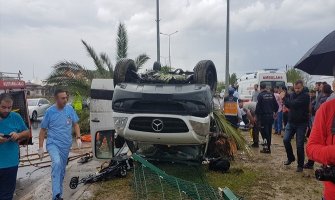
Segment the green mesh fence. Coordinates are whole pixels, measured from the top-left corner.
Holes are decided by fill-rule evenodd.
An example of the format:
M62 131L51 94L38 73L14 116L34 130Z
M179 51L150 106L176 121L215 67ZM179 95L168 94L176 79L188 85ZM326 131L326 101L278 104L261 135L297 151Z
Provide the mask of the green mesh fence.
M172 199L170 200L183 199L212 200L227 199L219 195L219 190L212 187L206 184L195 183L190 181L188 181L169 175L163 171L134 153L133 155L134 160L138 161L138 164L134 168L134 187L136 194L137 199L145 199L149 200L158 199Z

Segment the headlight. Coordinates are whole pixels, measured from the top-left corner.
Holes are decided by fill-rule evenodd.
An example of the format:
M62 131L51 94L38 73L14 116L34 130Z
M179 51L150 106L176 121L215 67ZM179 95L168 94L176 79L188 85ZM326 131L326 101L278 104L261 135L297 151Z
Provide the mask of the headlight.
M209 134L210 130L210 124L209 122L205 123L198 122L190 120L190 123L192 127L196 134L200 135L201 136L207 136Z
M118 131L122 131L125 127L127 123L128 119L127 117L114 117L114 125L116 130Z

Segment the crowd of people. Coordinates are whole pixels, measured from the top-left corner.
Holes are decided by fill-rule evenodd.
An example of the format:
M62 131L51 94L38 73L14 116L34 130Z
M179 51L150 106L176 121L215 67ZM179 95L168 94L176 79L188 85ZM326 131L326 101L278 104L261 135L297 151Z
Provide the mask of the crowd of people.
M296 160L291 143L291 141L295 136L296 142L296 147L297 165L296 172L301 172L305 169L314 169L314 160L326 166L329 165L335 165L335 145L333 145L335 132L335 79L332 83L332 86L325 82L316 82L315 87L309 90L300 79L294 83L292 90L288 90L285 86L277 86L273 88L267 88L266 84L255 85L250 102L243 104L236 95L233 87L229 88L229 95L224 98L223 109L227 119L232 125L238 128L240 122L242 121L252 129L253 143L251 147L259 148L259 132L263 140L261 153L271 154L271 144L272 134L283 136L283 143L286 151L287 159L283 164L290 165ZM325 199L330 200L335 198L335 182L325 181ZM305 164L305 143L308 139L307 148L308 161Z
M292 138L296 137L297 172L302 172L304 168L312 169L315 161L324 165L324 169L334 173L325 172L327 176L324 182L325 187L324 196L325 200L335 200L335 148L334 142L335 128L335 91L335 79L331 86L325 82L317 82L310 92L301 80L295 82L293 90L288 90L284 85L269 89L265 84L255 85L251 103L244 104L239 98L238 92L231 86L228 90L229 95L223 99L223 107L226 118L232 125L238 128L241 121L252 128L253 147L258 148L260 144L259 133L263 139L261 153L270 154L271 148L272 134L282 135L287 156L284 165L290 165L296 160L291 143ZM52 199L61 200L63 193L63 183L67 159L72 143L71 131L74 127L78 147L81 148L80 131L78 123L78 117L72 107L67 105L68 93L63 90L56 90L54 96L56 102L47 112L41 124L38 154L42 160L44 156L44 141L46 132L48 129L48 137L46 146L52 161ZM0 94L0 150L2 154L0 162L0 199L12 199L15 188L19 159L18 155L19 151L18 141L29 137L29 131L20 115L12 111L13 99L8 93ZM305 143L308 137L308 142L306 147L309 160L305 164Z

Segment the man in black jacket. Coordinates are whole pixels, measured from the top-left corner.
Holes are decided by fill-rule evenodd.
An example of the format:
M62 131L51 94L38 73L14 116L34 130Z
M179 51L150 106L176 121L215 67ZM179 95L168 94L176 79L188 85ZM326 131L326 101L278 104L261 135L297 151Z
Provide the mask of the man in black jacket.
M287 160L283 165L289 165L296 160L295 159L292 148L291 140L296 132L296 140L298 163L297 172L303 172L304 158L305 154L304 153L304 142L306 129L308 124L309 116L309 109L310 99L308 94L303 91L304 87L303 82L300 80L295 83L294 88L294 93L291 94L290 97L285 100L285 106L290 110L288 114L288 122L283 140L287 155Z
M271 146L272 126L272 125L274 121L274 117L276 114L278 110L278 104L275 98L274 94L266 90L266 85L262 83L260 86L261 91L259 95L258 94L256 109L255 113L256 113L258 123L260 123L262 137L266 139L266 143L263 150L259 151L262 153L271 153L270 146Z

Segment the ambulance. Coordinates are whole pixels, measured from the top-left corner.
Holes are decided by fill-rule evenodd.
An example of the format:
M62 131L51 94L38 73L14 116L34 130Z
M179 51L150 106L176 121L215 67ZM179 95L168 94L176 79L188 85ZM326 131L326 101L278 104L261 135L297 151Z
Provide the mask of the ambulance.
M268 90L277 86L287 86L287 80L286 73L277 69L264 69L253 73L248 73L242 76L237 80L239 96L241 101L247 102L251 101L252 97L252 94L254 90L254 85L257 84L259 89L260 84L265 84Z

